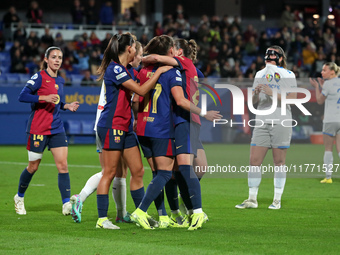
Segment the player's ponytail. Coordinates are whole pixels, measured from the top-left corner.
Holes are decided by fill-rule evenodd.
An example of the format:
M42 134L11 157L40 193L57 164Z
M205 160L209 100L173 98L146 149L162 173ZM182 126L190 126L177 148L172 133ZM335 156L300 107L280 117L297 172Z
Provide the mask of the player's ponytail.
M182 49L183 53L184 56L192 60L193 61L195 61L197 57L197 45L195 41L196 40L191 39L188 43L188 41L184 39L176 39L175 42L175 46L177 50Z
M58 50L62 52L62 51L59 47L53 46L49 47L45 52L44 56L44 60L41 62L40 67L40 71L43 70L47 69L47 61L46 63L45 58L48 59L50 55L50 53L54 50Z
M197 58L197 44L195 40L191 39L192 40L189 40L188 46L190 47L192 51L191 53L191 57L188 57L194 62L195 62Z
M112 60L117 63L120 64L119 56L125 52L127 46L132 46L135 41L132 36L131 34L125 34L121 35L117 34L113 36L110 40L108 45L104 52L103 59L101 64L96 73L100 75L99 76L96 80L101 80L104 76L106 70L108 66L111 62Z

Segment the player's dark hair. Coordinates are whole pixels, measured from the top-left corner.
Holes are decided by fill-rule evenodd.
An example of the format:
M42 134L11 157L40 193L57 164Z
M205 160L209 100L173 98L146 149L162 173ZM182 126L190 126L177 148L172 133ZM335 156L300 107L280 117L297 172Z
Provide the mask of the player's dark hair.
M117 34L111 37L107 47L104 52L103 59L101 64L96 73L100 75L99 76L97 80L101 80L104 76L106 70L109 64L110 64L112 60L117 63L120 64L119 56L123 54L128 46L132 46L135 41L132 36L131 34L125 34L121 35Z
M178 51L178 49L182 49L183 51L183 55L193 61L195 61L197 57L197 43L192 39L188 41L184 39L176 39L175 42L175 47Z
M160 35L162 36L157 36L151 39L149 43L145 46L144 51L145 54L150 54L167 55L167 54L171 47L174 47L174 41L172 37L165 35Z
M47 60L49 58L50 54L53 50L58 50L62 52L62 51L59 47L53 46L49 47L45 52L44 56ZM46 64L45 60L43 60L40 65L40 71L43 70L47 69L47 62Z
M334 71L336 76L338 76L340 71L340 68L336 63L332 62L327 62L323 65L328 66L328 68L332 71Z
M269 47L268 46L267 52L269 49L273 49L275 50L281 55L282 59L282 61L278 63L278 66L280 66L286 69L287 67L287 62L286 64L287 59L284 51L280 46L274 45Z

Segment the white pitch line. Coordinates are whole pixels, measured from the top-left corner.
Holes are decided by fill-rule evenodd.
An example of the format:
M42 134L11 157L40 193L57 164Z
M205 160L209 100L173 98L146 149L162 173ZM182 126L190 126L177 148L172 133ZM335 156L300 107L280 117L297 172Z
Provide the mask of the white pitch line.
M68 167L71 168L100 168L100 165L75 165L69 164ZM27 166L28 163L26 162L14 162L4 161L0 161L0 164L15 165L23 165ZM41 163L40 166L55 167L57 166L55 164L47 163ZM148 166L144 166L144 169L150 169L150 167Z

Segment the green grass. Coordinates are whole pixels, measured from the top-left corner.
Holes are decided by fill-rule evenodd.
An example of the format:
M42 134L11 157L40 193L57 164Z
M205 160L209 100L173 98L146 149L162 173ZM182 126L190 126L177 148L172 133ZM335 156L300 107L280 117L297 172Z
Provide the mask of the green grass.
M57 172L50 152L46 151L40 169L33 178L25 197L26 216L15 215L13 197L17 190L19 177L27 162L27 153L24 146L0 146L0 171L1 175L0 194L0 254L152 254L339 254L340 247L339 240L340 213L339 170L334 175L333 184L319 184L320 180L325 174L303 168L303 173L289 173L283 197L282 210L267 210L273 198L273 180L270 174L265 174L260 187L258 199L259 208L251 210L238 210L233 207L248 197L247 174L206 174L202 181L202 198L204 210L208 215L210 220L198 231L190 232L185 229L172 229L147 231L139 228L132 224L120 224L121 229L112 231L95 229L97 214L95 193L89 197L83 207L82 223L78 224L74 223L70 216L65 217L61 213L61 199L57 184ZM72 194L79 192L89 177L100 170L98 156L95 152L95 146L80 146L70 145L68 159L71 182ZM249 155L249 145L205 145L210 165L231 165L235 166L248 165ZM322 164L323 145L295 144L288 150L287 165ZM110 195L109 217L115 218L115 209L113 200ZM134 211L132 200L128 193L127 207L130 212ZM148 168L144 178L146 187L151 178L150 170ZM267 164L272 161L271 150L263 163ZM156 217L155 206L151 205L149 213ZM334 163L340 163L335 152Z

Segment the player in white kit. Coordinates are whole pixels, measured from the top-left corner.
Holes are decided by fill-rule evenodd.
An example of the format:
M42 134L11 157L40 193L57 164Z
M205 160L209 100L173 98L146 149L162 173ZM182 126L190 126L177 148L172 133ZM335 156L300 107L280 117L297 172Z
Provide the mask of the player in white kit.
M256 122L251 142L250 155L250 163L248 175L249 197L242 203L234 207L239 209L254 208L258 208L257 196L259 187L261 180L261 165L266 155L268 149L272 149L274 165L274 196L273 203L267 208L272 209L281 209L281 198L284 188L286 180L286 171L285 167L286 153L290 145L292 130L292 116L290 106L286 105L286 115L282 115L281 110L281 92L286 94L286 99L296 99L296 92L289 93L289 89L297 87L295 76L293 72L286 69L286 57L282 48L278 46L272 46L267 49L265 57L266 67L256 73L255 79L253 85L253 104L258 103L257 110L267 110L271 108L273 103L273 93L277 92L277 107L273 113L265 115L256 114ZM282 92L283 88L288 92Z
M316 97L318 105L325 103L324 111L323 128L323 140L325 148L324 156L323 161L325 167L326 177L319 182L328 184L332 183L333 157L333 145L336 140L336 146L339 157L340 157L340 81L338 78L338 76L340 69L334 62L329 62L324 64L321 72L323 80L322 78L314 79L310 78L310 82L315 88Z

